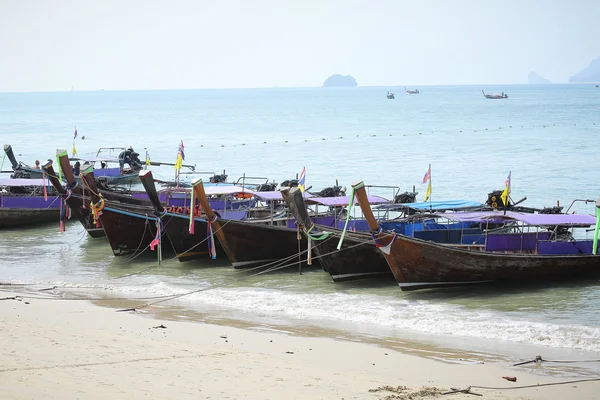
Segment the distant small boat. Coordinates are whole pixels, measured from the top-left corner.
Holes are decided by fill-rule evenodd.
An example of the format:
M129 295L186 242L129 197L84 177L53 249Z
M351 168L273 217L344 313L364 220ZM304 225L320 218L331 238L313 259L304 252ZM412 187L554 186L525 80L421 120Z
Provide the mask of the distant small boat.
M599 85L595 85L596 88L599 88L600 86Z
M404 88L406 93L409 94L418 94L420 93L418 89L413 90L409 89L408 90L405 86Z
M508 98L508 96L507 94L503 92L499 94L498 93L488 94L486 94L482 89L482 92L485 98L490 99L504 99Z
M387 93L387 99L395 99L395 97L394 93L393 93L389 91Z

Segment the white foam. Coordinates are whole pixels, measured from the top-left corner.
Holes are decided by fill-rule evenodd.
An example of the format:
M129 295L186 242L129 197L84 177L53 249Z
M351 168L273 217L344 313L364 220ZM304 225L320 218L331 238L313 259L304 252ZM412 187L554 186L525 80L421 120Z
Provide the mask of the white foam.
M411 332L438 335L452 335L466 338L489 339L559 348L600 351L600 327L585 326L578 324L562 324L535 322L489 310L475 310L461 306L422 300L396 299L379 295L337 293L319 294L255 288L218 288L191 294L176 299L190 307L237 310L259 316L294 318L319 323L330 321L374 326ZM12 282L55 286L69 289L89 291L109 297L143 297L187 294L199 289L197 281L192 288L188 282L182 280L175 285L148 275L134 284L121 285L116 282L93 284L76 283L61 281Z

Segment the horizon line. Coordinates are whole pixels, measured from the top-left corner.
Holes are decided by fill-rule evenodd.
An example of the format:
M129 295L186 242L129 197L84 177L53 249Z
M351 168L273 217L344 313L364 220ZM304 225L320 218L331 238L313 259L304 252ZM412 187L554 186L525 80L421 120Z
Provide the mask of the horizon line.
M325 89L336 88L393 88L416 87L449 87L472 86L498 86L502 85L515 86L538 86L561 85L587 85L598 84L599 82L551 82L541 84L519 83L485 83L463 84L405 84L383 85L366 85L346 86L280 86L276 85L272 86L250 87L229 87L207 88L153 88L133 89L129 88L121 89L104 89L64 90L34 90L12 91L0 91L0 94L23 94L46 93L69 93L73 92L82 93L91 93L107 91L112 92L151 91L199 91L222 90L259 90L282 89L314 89L321 88Z

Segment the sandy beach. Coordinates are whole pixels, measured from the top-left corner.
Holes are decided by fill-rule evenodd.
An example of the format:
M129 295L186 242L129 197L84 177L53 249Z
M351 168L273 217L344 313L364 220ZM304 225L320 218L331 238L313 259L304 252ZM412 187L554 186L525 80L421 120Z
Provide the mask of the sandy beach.
M323 338L312 338L194 322L185 322L152 318L152 309L147 313L121 312L82 301L19 298L9 299L20 294L2 291L0 305L0 332L2 339L0 377L0 399L142 399L146 398L163 399L368 399L475 398L468 394L431 395L438 392L475 385L507 388L524 385L534 385L568 380L546 376L533 367L511 368L486 363L456 364L419 357L368 344ZM600 381L514 390L497 390L471 389L489 399L597 399ZM516 376L517 383L505 381L502 376Z

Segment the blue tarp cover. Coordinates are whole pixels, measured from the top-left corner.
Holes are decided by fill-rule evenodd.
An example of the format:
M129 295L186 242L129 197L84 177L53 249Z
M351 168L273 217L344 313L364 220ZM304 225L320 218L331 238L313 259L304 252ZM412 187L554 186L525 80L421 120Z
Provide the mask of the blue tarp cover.
M479 208L483 206L483 204L479 202L467 200L448 200L444 201L421 202L413 203L404 203L384 205L376 207L379 210L400 211L408 208L418 210L431 210L435 211L468 209Z

